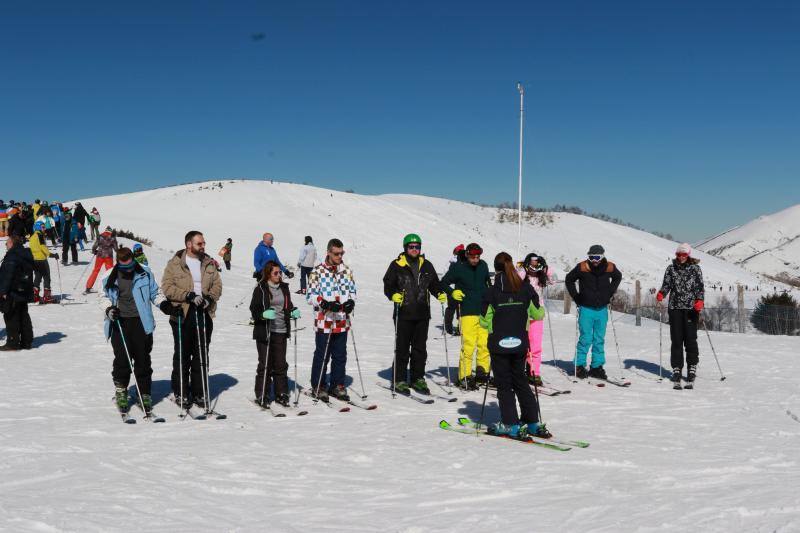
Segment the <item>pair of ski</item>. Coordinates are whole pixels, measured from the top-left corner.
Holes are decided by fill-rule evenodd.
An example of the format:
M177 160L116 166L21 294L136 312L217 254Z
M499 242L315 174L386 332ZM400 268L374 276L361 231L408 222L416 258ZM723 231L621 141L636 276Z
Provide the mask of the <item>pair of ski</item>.
M178 416L180 420L185 420L187 417L193 420L204 420L211 419L222 420L227 419L227 415L218 412L212 409L205 409L201 414L195 414L192 410L192 406L184 407L178 403L174 394L170 394L169 398L179 406L180 412Z
M422 404L429 405L434 403L436 398L446 402L451 403L455 402L459 399L454 395L444 395L435 393L431 393L427 395L416 391L410 388L407 392L402 392L395 389L391 385L387 385L381 382L377 382L378 386L393 393L393 394L408 398Z
M283 418L290 414L294 414L298 416L303 416L308 414L308 411L300 409L296 406L292 407L283 406L277 402L270 402L266 404L259 403L256 399L251 399L252 402L263 411L269 411L273 417Z
M315 404L320 403L332 409L335 409L339 412L350 412L350 406L369 411L377 409L377 404L369 403L362 400L357 400L350 397L350 399L346 401L329 394L328 401L324 401L314 396L311 391L301 387L300 390L307 396L313 400Z
M120 409L117 405L117 410L120 415L122 422L126 424L136 424L137 420L130 415L130 406L126 409ZM163 423L167 420L157 415L151 410L149 413L143 412L142 420L154 423ZM137 401L136 405L142 410L141 404Z
M586 378L584 381L589 384L600 388L605 387L606 384L609 384L624 388L627 388L631 386L631 382L627 380L614 378L609 377L605 379L595 378ZM581 380L576 378L573 378L573 383L576 383Z
M693 390L694 388L694 382L686 382L686 384L681 385L681 382L672 382L673 384L673 389L676 390Z
M557 451L570 451L573 447L584 448L589 446L588 441L576 440L563 440L551 437L547 439L528 435L524 438L517 439L507 436L499 435L495 435L489 432L487 425L482 425L478 428L478 423L466 417L462 417L458 419L458 425L454 426L445 420L440 421L439 426L442 429L459 433L473 435L479 435L496 436Z

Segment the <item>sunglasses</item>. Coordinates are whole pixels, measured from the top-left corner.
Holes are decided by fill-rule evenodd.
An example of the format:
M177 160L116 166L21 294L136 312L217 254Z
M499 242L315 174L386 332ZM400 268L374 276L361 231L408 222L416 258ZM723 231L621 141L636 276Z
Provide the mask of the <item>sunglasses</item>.
M344 255L345 253L345 251L340 251L342 252L330 252L330 255L337 257L340 257Z
M588 258L591 261L599 261L603 259L603 255L589 255Z
M406 247L408 247L408 249L418 250L421 249L421 245L417 244L410 244Z

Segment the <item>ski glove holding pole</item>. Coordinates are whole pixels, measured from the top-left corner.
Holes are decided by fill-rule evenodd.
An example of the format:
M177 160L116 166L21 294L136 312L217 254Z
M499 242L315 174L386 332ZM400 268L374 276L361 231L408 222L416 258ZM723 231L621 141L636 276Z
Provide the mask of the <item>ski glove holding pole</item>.
M442 292L437 295L438 302L439 301L441 302L439 303L446 304L447 302L447 294L444 292Z
M458 289L456 289L452 291L451 295L453 299L459 302L463 301L465 294L464 292Z
M176 307L172 305L169 301L165 300L159 304L159 308L165 315L172 316L178 316L182 315L182 311L181 307Z
M402 293L394 293L391 297L391 301L398 305L398 306L402 306L402 304L404 300L404 294Z
M108 318L112 321L116 321L119 319L120 315L120 311L118 307L113 305L107 308L105 313Z
M275 320L276 318L276 311L271 308L266 310L262 313L262 317L266 320Z
M325 311L330 312L340 312L342 309L342 303L334 301L322 300L318 306Z
M290 318L296 320L300 318L301 318L301 313L299 308L295 307L290 312ZM295 328L296 330L296 325Z
M188 303L193 304L197 307L202 307L204 303L204 297L201 295L197 295L194 291L187 293L185 300Z
M343 310L346 314L350 314L354 310L355 304L354 300L350 299L349 299L343 304L342 308Z

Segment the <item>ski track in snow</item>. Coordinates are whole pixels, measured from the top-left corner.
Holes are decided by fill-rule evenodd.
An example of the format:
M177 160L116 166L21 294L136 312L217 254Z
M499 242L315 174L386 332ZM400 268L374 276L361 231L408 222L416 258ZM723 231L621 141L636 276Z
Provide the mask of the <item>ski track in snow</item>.
M225 287L210 349L212 389L219 394L217 407L228 420L179 421L177 407L167 400L173 340L165 316L158 314L153 354L155 411L168 422L156 425L142 421L139 409L130 409L138 424L122 425L112 403L111 350L102 335L102 314L94 295L74 297L87 305L31 307L38 349L0 355L0 532L90 532L142 528L157 531L452 531L799 531L800 515L796 489L800 484L800 426L786 415L799 409L785 399L796 393L798 338L711 333L727 379L722 383L704 335L700 337L701 367L696 390L675 392L668 381L654 382L658 359L658 326L647 321L639 329L621 315L616 324L622 358L637 360L641 375L627 371L631 388L597 387L567 382L552 365L548 338L545 343L543 375L553 386L572 390L572 394L541 398L545 420L558 437L590 440L590 448L558 452L491 437L463 435L438 429L438 420L479 415L482 392L458 393L459 402L427 405L396 398L373 384L386 376L392 350L391 310L380 291L379 276L362 275L354 324L369 402L378 402L378 410L341 413L299 398L308 415L274 418L251 405L256 356L246 319L252 280L246 266L223 273ZM575 317L552 312L551 319L559 361L572 362ZM298 336L299 383L307 385L313 344L309 306L293 295L304 314L299 325L309 328ZM429 378L444 384L442 341L429 340ZM148 248L148 256L158 279L170 253ZM613 377L620 371L609 327L606 368ZM69 292L84 266L61 267L64 289ZM351 344L347 366L354 390L360 389ZM496 399L489 397L486 413L488 422L498 419ZM448 339L454 375L457 364L458 339ZM439 314L435 311L429 334L438 336ZM668 368L667 337L665 333L664 369ZM290 379L294 373L289 345Z

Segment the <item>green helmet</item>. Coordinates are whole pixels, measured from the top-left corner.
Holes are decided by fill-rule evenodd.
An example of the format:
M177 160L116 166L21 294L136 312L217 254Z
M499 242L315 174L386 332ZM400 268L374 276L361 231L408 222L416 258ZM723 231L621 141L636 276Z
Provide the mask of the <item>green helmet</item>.
M417 243L422 244L422 241L418 234L410 233L405 236L403 240L403 245L405 248L408 244L413 243Z

